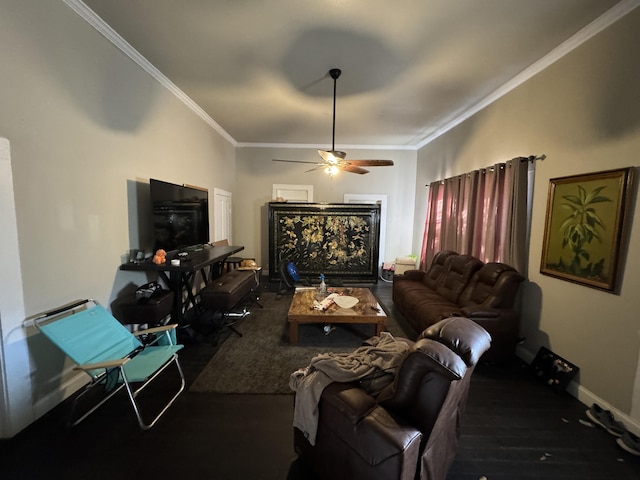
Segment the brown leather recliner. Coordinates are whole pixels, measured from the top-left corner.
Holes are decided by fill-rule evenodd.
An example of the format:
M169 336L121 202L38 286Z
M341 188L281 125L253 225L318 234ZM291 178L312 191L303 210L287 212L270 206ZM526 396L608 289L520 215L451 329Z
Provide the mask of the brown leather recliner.
M306 461L320 479L344 480L407 480L417 478L424 480L444 480L457 450L460 420L467 400L470 378L478 359L490 346L491 336L476 323L463 317L453 317L441 321L425 330L415 342L403 339L411 346L393 381L375 399L355 383L332 383L324 389L319 402L319 423L314 447L309 443L301 431L294 427L294 447L300 457Z
M524 279L516 270L506 264L495 262L490 262L483 265L474 275L460 297L458 303L461 307L459 312L451 315L460 315L471 319L487 330L492 338L492 347L483 357L483 361L505 361L513 356L518 340L520 324L519 313L514 307L514 302L521 283Z

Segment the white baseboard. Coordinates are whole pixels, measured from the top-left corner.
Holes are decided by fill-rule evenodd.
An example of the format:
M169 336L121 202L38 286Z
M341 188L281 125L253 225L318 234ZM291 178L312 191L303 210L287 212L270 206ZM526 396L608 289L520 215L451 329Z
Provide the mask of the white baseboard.
M571 395L577 399L587 407L595 403L604 409L611 411L617 420L623 423L628 430L636 435L640 436L640 424L626 414L618 410L607 402L573 380L568 384L566 391ZM529 364L534 360L535 355L521 346L517 346L516 355L525 362Z

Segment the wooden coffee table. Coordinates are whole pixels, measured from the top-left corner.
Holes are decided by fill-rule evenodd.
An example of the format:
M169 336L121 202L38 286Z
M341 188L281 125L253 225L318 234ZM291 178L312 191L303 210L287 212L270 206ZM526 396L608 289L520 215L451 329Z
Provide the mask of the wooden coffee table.
M359 302L353 307L349 309L341 308L335 303L324 311L312 308L318 294L316 289L312 287L296 289L288 312L289 332L289 343L294 346L298 341L298 324L323 323L337 324L341 323L376 324L376 335L380 335L385 328L387 316L376 299L368 288L330 288L328 293L340 293L358 298Z

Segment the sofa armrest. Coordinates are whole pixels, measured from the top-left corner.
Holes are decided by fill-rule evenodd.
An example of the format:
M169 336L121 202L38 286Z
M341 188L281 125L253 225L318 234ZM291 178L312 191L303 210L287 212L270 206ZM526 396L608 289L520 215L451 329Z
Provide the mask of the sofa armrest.
M485 306L480 305L473 307L463 307L457 316L463 316L471 319L484 326L483 320L490 324L501 323L510 324L514 323L519 325L519 314L516 310L509 308L489 308Z
M422 281L426 272L422 270L408 270L401 274L394 275L394 282L397 281L409 280L410 281Z
M501 316L502 312L497 309L492 309L482 305L471 307L463 307L460 312L462 316L472 319L481 318L497 318Z

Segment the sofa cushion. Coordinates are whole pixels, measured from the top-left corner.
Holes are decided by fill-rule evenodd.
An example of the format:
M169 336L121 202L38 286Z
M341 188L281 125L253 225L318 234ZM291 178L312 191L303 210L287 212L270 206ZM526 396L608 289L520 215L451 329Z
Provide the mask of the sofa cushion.
M506 264L495 262L491 262L484 265L476 272L467 286L461 295L458 303L464 307L476 306L481 305L487 308L507 308L511 307L520 282L524 279L516 270Z
M420 282L408 282L400 289L396 289L394 303L398 303L407 304L405 303L413 304L424 300L431 301L440 301L441 299L440 295L433 290L426 287Z
M438 279L436 288L436 292L445 299L453 303L457 303L460 296L475 272L481 268L483 262L476 258L470 255L453 255L446 259L444 270Z
M445 270L446 261L450 256L458 255L455 251L444 250L436 254L433 259L431 265L423 277L423 281L425 285L434 290L436 289L440 277Z
M424 299L415 303L411 311L418 318L419 324L415 326L418 331L422 331L425 327L433 324L443 319L452 316L460 315L461 308L456 304L448 301L440 297L433 297L429 300Z

